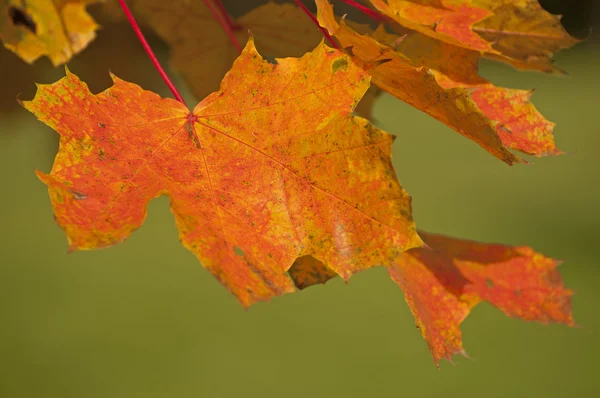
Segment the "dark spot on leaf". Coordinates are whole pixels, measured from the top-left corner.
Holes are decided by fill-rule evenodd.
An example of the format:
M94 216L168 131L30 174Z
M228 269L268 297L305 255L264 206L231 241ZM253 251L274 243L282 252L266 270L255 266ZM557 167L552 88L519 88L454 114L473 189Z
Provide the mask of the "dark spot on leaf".
M486 279L486 284L488 288L493 288L494 285L492 280L488 279Z
M241 257L245 256L245 252L240 248L237 246L234 247L234 252L237 256L241 256Z
M104 128L107 126L103 123L100 123L99 121L98 125L100 128Z
M14 7L9 7L8 12L10 19L15 26L23 26L34 34L37 32L37 27L31 16L24 11L18 8Z
M87 199L88 195L84 193L78 191L72 190L71 193L72 193L75 200L83 200Z
M201 146L196 133L192 124L190 123L185 123L185 128L188 134L189 139L193 142L196 147L196 148L201 149Z
M334 72L334 73L341 69L341 70L345 70L347 68L348 62L346 58L339 58L335 60L332 65L332 72Z
M497 126L498 131L499 130L503 130L502 131L508 134L513 134L512 130L511 130L505 126L504 125L501 125Z

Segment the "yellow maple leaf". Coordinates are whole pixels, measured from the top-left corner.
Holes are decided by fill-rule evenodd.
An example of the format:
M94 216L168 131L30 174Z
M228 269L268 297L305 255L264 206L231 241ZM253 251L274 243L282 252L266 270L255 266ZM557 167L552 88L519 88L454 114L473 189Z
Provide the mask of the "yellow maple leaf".
M32 63L42 56L48 56L53 65L57 66L66 62L75 54L83 50L95 37L98 26L86 11L86 5L100 1L98 0L0 0L0 39L4 44L4 46L15 53L27 63Z

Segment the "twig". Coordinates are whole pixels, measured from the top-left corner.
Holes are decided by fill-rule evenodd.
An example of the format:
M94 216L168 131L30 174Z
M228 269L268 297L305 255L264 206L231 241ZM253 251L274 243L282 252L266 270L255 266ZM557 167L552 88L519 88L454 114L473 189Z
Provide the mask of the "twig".
M234 46L240 54L242 51L242 47L238 41L232 29L232 25L228 21L228 16L226 17L223 15L227 15L226 12L222 15L219 11L211 1L212 0L203 0L206 6L211 12L220 24L228 37Z
M334 40L326 29L320 25L317 19L311 12L302 2L301 0L294 0L295 2L304 12L316 25L323 33L326 39L330 42L333 47L337 49L341 49L337 42Z
M148 55L150 59L170 90L178 101L187 106L183 98L168 76L155 55L140 29L134 17L126 3L125 0L118 0L120 5L124 12L129 22L137 36L142 46Z
M223 17L232 31L240 30L242 27L241 25L232 20L227 11L221 0L214 0L214 1L220 12Z
M365 6L360 4L353 0L340 0L351 6L357 9L366 15L378 22L382 22L386 21L386 18L382 15L375 11Z

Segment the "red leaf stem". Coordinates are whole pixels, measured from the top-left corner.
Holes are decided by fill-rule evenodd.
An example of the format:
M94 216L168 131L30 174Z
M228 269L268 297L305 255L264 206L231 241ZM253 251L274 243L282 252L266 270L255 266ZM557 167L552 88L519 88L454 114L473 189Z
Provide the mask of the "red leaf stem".
M124 12L129 22L137 36L140 42L153 64L176 99L183 104L187 106L183 98L173 83L168 76L155 55L140 29L125 0L118 0L120 5Z
M233 31L231 23L228 16L226 17L227 14L224 7L221 9L225 12L221 13L217 7L209 0L203 0L206 6L211 12L220 24L233 45L238 51L240 54L242 51L242 47L236 37Z
M221 14L232 31L240 30L242 27L241 25L232 20L227 11L221 0L214 0L214 2L218 8Z
M351 6L357 9L363 13L376 21L381 22L387 21L386 20L386 18L382 15L375 11L365 6L360 4L353 0L340 0Z
M305 13L315 24L323 33L323 34L333 47L337 49L341 49L337 42L334 40L325 28L321 27L317 19L307 7L303 4L301 0L294 0L294 1Z

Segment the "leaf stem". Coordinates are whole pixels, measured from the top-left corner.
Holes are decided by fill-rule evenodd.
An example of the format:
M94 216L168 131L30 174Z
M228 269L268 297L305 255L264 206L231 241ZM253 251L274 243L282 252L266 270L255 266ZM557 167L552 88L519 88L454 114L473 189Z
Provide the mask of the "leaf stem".
M223 14L214 5L211 0L203 0L206 6L211 12L216 19L220 24L231 42L240 54L242 51L242 47L236 37L233 31L233 26L225 9L221 3L220 9L222 6Z
M214 0L215 3L219 10L221 14L232 31L240 30L242 27L241 25L232 20L221 0Z
M168 76L155 55L140 29L125 0L118 0L120 5L124 12L129 22L137 36L141 44L155 67L170 90L178 101L187 106L183 98Z
M333 47L337 49L341 49L337 42L334 40L326 29L320 25L317 19L307 7L303 4L301 0L294 0L294 1L302 10L316 25L323 33L323 34Z
M351 6L357 9L366 15L378 22L382 22L386 21L386 18L382 15L375 11L361 4L360 4L353 0L340 0Z

